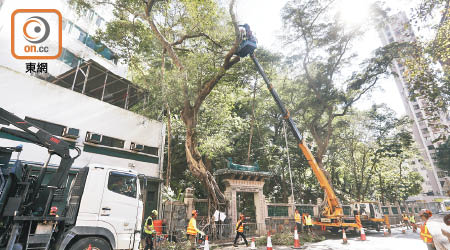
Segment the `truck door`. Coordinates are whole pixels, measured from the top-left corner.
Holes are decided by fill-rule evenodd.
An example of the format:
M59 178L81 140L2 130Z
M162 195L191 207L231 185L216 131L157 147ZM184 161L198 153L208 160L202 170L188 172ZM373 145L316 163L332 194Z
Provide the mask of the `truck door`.
M133 174L119 171L111 170L107 176L106 187L102 199L100 210L100 220L111 225L115 230L117 234L116 243L116 248L121 249L130 249L133 247L136 224L139 203L137 191L137 176Z

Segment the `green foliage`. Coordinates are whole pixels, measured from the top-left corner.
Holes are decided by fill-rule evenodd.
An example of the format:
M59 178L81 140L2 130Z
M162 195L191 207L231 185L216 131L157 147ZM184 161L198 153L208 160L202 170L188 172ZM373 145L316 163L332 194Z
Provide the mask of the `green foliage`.
M171 250L183 250L190 249L190 242L186 240L185 241L181 241L176 243L175 242L163 241L163 242L160 247L162 248L160 249Z
M412 100L420 99L425 103L424 110L427 115L427 122L436 129L441 130L440 137L435 140L440 141L445 140L449 133L450 129L442 119L442 114L446 114L449 112L450 100L450 51L449 47L450 21L450 4L448 0L422 0L416 11L415 16L410 20L414 23L424 23L428 24L432 23L432 31L436 33L433 38L428 40L418 40L409 44L409 48L402 51L402 53L407 69L404 73L404 77L407 79L410 96ZM439 17L439 23L434 23L431 17L438 12Z
M371 110L364 112L355 112L339 120L330 148L329 163L335 167L330 170L335 186L344 200L354 200L358 201L379 199L392 202L405 199L409 196L419 194L421 189L422 176L410 169L409 164L412 160L419 157L417 150L414 146L411 134L406 128L410 124L408 119L404 118L398 119L393 111L384 106L373 106Z
M315 141L311 148L319 162L330 174L331 179L341 197L348 200L355 199L381 198L392 201L420 192L420 177L406 168L406 162L416 156L412 144L411 133L402 127L407 122L403 119L396 119L392 111L382 107L376 107L368 112L353 111L352 106L375 86L379 78L389 70L389 66L402 44L394 44L381 48L357 67L349 63L356 57L350 49L362 32L359 28L349 29L337 20L329 6L333 1L310 1L290 0L283 10L283 19L286 29L284 41L287 49L293 49L288 58L260 47L256 52L259 60L308 142ZM134 110L148 117L166 122L168 118L167 106L171 112L172 192L167 191L167 199L176 199L188 187L194 187L196 198L206 198L207 194L204 183L187 169L186 150L186 127L181 117L181 113L186 103L193 105L205 83L221 70L224 56L234 43L234 31L229 16L218 1L175 0L155 1L149 14L144 0L117 0L112 2L106 1L113 10L114 19L107 23L106 30L98 32L97 37L116 53L120 58L129 64L129 74L133 82L147 89L151 95L148 103L143 103ZM195 142L201 159L210 173L226 166L225 159L231 156L236 163L246 164L253 104L255 117L250 162L258 161L262 171L272 171L273 177L267 180L263 190L269 200L277 202L286 202L290 192L289 175L281 114L251 61L247 59L230 69L208 95L195 115ZM288 140L295 196L298 202L314 201L323 194L306 160L298 148L295 140L288 132ZM148 21L153 20L159 31L173 48L185 69L182 74ZM101 1L71 0L81 9L94 5ZM257 94L253 100L254 89Z

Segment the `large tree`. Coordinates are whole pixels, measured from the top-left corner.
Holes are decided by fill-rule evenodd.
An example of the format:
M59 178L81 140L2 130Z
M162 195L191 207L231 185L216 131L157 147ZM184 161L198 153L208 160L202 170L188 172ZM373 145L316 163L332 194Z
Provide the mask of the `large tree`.
M293 48L287 61L293 70L290 76L293 82L288 100L294 100L288 103L300 126L309 132L317 146L315 150L315 157L321 169L329 176L324 166L324 161L334 130L334 121L338 118L346 115L352 106L374 87L383 74L389 71L389 66L395 55L392 46L381 48L375 52L374 56L363 61L361 65L352 65L351 61L355 58L352 46L362 32L361 27L351 28L347 27L336 17L335 8L335 1L329 0L291 0L285 6L282 13L285 29L285 38L286 48ZM349 65L360 69L355 72Z
M173 0L164 1L150 0L117 0L113 1L87 0L72 0L80 8L102 5L112 8L115 19L108 24L105 32L100 33L100 37L120 53L119 55L127 60L135 73L135 78L148 85L161 85L152 88L162 90L154 95L155 99L165 104L166 108L172 106L172 114L178 112L185 127L185 150L187 165L190 171L197 179L201 180L211 199L213 207L217 207L221 203L225 202L225 198L218 186L213 176L205 164L205 158L199 150L197 133L199 116L202 111L202 106L207 98L220 81L226 76L228 71L241 59L235 53L240 42L238 26L235 19L234 8L235 0L230 1L228 15L221 5L217 1Z
M420 183L421 179L414 175L409 163L418 157L418 151L413 145L413 141L410 133L406 128L411 122L405 117L398 119L393 111L383 105L381 106L374 106L368 111L351 111L348 116L339 119L330 147L329 162L337 166L330 170L335 187L339 194L347 200L354 200L358 201L379 199L384 202L387 196L389 201L403 200L404 196L419 194L421 188ZM397 186L396 190L388 192L387 187Z

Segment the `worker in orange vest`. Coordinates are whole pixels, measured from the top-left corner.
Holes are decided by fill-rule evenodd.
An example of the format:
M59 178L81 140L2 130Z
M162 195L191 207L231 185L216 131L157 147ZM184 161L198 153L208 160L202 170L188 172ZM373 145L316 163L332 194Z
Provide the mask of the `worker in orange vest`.
M192 216L189 222L187 229L187 237L190 243L191 249L191 250L195 250L196 248L196 239L197 233L204 235L204 233L198 229L197 228L196 219L198 215L197 209L192 211Z
M422 240L426 243L427 247L430 250L432 250L437 249L434 246L432 235L430 233L428 229L427 224L428 219L432 216L432 212L428 210L424 210L426 211L421 211L420 216L423 221L424 221L420 229L420 236Z
M244 240L246 245L248 248L248 243L244 234L244 222L245 218L243 214L240 214L240 220L237 222L236 227L236 235L233 246L236 247L237 247L237 241L240 235Z
M405 212L402 216L404 225L408 228L407 229L411 228L409 220L409 218Z

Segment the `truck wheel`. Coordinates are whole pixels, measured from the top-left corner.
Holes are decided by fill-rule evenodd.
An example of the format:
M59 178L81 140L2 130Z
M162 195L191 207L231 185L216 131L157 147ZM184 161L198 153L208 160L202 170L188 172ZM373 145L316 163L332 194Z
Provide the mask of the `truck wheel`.
M74 243L70 248L70 250L111 250L109 243L105 240L101 238L95 237L86 237L88 238L83 238Z

